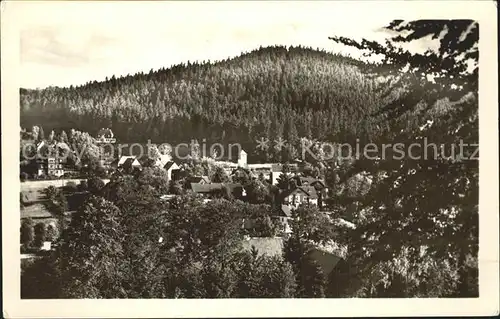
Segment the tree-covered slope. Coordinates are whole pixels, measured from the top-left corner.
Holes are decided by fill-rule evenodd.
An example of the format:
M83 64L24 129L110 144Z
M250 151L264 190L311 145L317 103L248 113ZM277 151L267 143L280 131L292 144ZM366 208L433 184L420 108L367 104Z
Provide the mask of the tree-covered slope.
M94 82L78 87L31 90L21 89L21 125L28 128L33 125L42 125L46 131L75 128L95 134L101 127L110 126L121 142L144 142L150 139L154 142L186 142L194 138L217 142L238 142L249 145L258 137L283 138L293 141L298 137L346 139L353 136L360 137L371 131L372 125L368 117L380 104L374 80L365 78L357 68L358 61L348 58L306 48L267 47L259 49L236 58L217 62L191 63L177 65L170 68L118 78L113 77L104 82Z

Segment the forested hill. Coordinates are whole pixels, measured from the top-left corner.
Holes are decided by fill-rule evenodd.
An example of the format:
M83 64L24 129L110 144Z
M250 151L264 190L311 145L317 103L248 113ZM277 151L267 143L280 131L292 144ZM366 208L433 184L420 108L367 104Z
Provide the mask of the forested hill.
M350 58L301 47L266 47L247 53L235 58L213 63L187 63L156 71L118 78L113 77L104 82L93 82L77 87L34 90L21 89L21 125L29 129L33 125L42 125L45 131L76 128L95 134L101 127L111 127L119 140L126 142L143 142L150 139L154 142L185 142L195 138L213 141L250 143L251 139L266 136L273 138L281 137L292 141L299 137L344 139L362 136L371 131L369 116L380 105L374 81L363 77L357 66L358 62Z

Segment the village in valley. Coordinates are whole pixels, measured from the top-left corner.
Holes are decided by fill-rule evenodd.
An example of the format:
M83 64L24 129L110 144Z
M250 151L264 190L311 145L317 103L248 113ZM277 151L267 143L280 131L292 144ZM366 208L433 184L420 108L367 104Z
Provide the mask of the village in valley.
M40 128L36 127L30 132L20 130L27 141L32 141L37 154L31 160L21 160L21 244L22 258L35 258L57 249L57 235L64 231L59 227L70 223L71 216L87 193L105 192L108 183L127 175L136 176L146 172L162 175L162 188L166 191L158 197L164 201L174 200L176 196L190 194L198 197L205 204L215 199L235 200L253 204L266 205L264 215L257 220L251 216L246 216L241 219L243 238L242 249L256 249L260 254L281 255L284 241L292 232L290 222L293 218L293 211L303 205L314 207L313 212L330 218L328 202L332 192L322 176L307 163L297 160L291 163L248 163L246 151L242 149L232 158L217 159L213 157L200 157L192 149L186 159L176 160L172 150L160 150L153 144L154 152L145 152L144 156L107 154L96 162L75 161L75 152L70 143L72 135L85 135L86 141L105 149L104 145L112 146L117 142L111 129L101 129L94 139L86 133L72 131L69 136L65 132L57 135L53 131L48 139L37 137L33 140L33 135L39 135ZM311 252L327 276L345 254L340 245L317 245ZM337 218L337 222L346 227L353 227L352 218ZM60 223L61 214L66 222ZM65 211L61 212L61 206L56 203L62 204Z
M287 34L265 41L269 30L233 24L240 19L256 20L243 9L238 19L206 17L223 29L254 37L254 42L236 44L232 33L209 32L197 41L177 34L182 28L192 27L197 18L180 28L181 19L162 19L170 10L165 6L156 20L147 18L156 10L142 16L136 39L118 28L116 34L105 37L110 21L96 29L84 27L80 30L89 37L73 36L70 26L60 25L39 33L40 26L26 27L22 46L30 72L19 89L20 113L20 299L380 298L478 297L479 201L479 165L476 148L461 146L478 144L478 22L473 20L399 20L374 22L362 32L381 35L386 42L356 40L347 31L353 29L352 20L343 25L323 9L307 17L315 28L304 30L302 40ZM424 55L403 46L409 41L418 41ZM202 20L196 31L208 32L208 21ZM306 19L300 9L290 23ZM213 49L207 50L205 38L213 40ZM309 39L323 43L314 50ZM436 44L433 52L427 40L432 37ZM121 19L122 26L130 26L130 18ZM277 29L289 30L289 22L281 24ZM334 23L324 31L323 21ZM48 72L38 72L37 64Z

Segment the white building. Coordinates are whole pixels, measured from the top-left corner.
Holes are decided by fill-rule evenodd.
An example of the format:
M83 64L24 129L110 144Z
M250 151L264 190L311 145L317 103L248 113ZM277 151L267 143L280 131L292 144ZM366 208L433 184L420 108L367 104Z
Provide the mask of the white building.
M243 150L241 150L238 157L238 166L243 167L247 167L247 153Z

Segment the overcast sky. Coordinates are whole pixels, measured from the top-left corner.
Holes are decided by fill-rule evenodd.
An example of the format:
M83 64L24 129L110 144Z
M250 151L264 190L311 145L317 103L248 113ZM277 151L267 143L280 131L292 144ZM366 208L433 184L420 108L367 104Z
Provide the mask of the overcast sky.
M106 77L117 76L169 66L190 60L217 60L238 55L243 52L270 45L302 45L334 51L355 54L352 50L348 51L327 39L334 34L358 38L383 39L386 34L379 29L396 17L412 15L409 7L394 5L403 1L392 2L391 10L383 10L383 5L379 1L275 2L262 1L254 2L149 2L145 3L129 2L114 3L82 2L78 3L58 2L26 2L20 26L21 87L33 88L54 85L60 86L79 85L92 80L102 80ZM426 48L429 44L417 46Z

